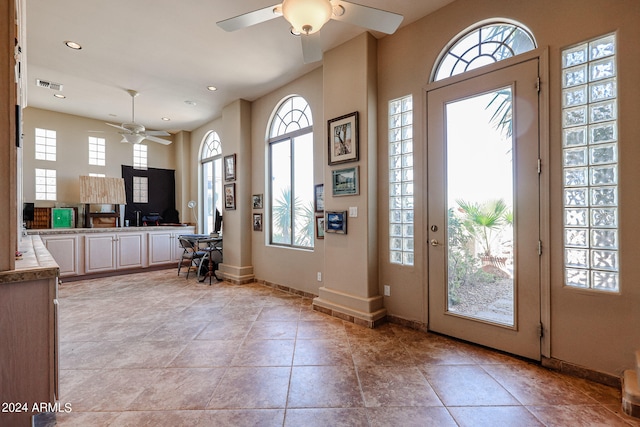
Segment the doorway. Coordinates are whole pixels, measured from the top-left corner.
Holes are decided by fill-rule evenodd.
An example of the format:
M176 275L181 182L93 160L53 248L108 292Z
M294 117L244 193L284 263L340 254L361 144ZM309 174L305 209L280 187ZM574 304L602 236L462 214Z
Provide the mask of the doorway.
M538 58L491 67L490 71L427 91L428 159L427 213L429 325L430 330L536 360L540 360L540 187L539 183Z

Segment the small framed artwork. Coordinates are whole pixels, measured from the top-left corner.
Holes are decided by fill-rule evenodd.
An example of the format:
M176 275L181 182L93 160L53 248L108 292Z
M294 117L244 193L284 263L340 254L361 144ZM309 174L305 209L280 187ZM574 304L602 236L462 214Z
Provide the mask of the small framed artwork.
M253 209L263 209L263 194L256 194L252 195L252 203Z
M319 185L315 185L314 198L315 213L316 212L323 212L324 210L324 184L317 184Z
M350 167L352 168L341 169L332 171L332 192L333 196L340 196L355 195L359 194L359 167Z
M358 161L359 155L358 111L351 113L328 121L328 157L329 165L333 165L347 162Z
M325 211L325 232L328 233L347 234L347 211Z
M316 239L324 239L325 227L325 220L324 216L320 215L315 217L315 221Z
M224 186L225 202L225 209L228 210L236 210L235 183L230 183L232 184L225 184Z
M225 181L234 181L236 178L236 153L224 157L224 171Z
M260 213L254 213L253 216L253 230L256 231L262 231L263 228L262 223L262 214Z

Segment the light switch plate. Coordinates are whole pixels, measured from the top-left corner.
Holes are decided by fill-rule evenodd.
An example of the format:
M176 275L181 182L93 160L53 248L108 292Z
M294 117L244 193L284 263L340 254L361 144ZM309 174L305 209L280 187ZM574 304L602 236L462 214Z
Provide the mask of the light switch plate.
M358 208L356 207L349 207L349 217L357 217L358 215Z

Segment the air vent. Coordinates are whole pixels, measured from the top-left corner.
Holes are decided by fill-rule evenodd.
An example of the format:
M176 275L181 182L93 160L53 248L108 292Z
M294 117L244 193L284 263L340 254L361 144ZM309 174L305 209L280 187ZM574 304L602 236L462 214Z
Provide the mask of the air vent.
M59 83L56 83L38 79L36 79L36 86L44 88L46 88L57 91L62 91L63 87L63 85Z

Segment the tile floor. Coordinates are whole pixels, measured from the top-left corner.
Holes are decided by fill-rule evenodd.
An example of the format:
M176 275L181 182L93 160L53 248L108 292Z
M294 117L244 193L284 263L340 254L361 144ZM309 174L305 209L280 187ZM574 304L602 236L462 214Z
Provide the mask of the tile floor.
M640 426L640 421L621 414L620 390L555 373L524 361L436 335L419 332L388 323L372 331L311 310L311 301L257 284L237 286L224 283L205 284L180 276L173 269L65 283L60 286L60 401L71 405L71 412L58 415L58 426L406 426Z

